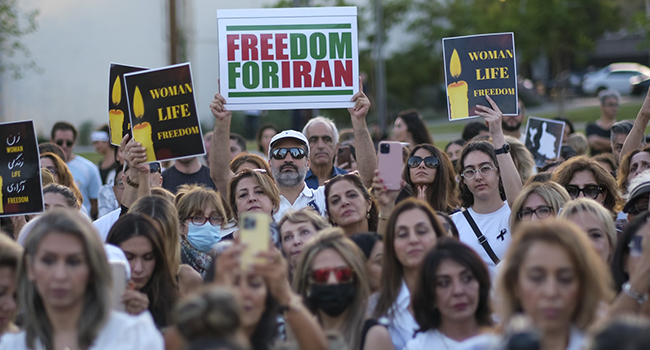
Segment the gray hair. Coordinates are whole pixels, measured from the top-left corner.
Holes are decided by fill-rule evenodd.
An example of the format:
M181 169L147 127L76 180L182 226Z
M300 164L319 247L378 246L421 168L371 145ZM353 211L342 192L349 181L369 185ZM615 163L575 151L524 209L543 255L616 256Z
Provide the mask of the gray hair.
M616 123L612 125L611 130L611 142L615 142L614 141L617 135L622 135L620 134L628 135L631 131L633 127L633 123L632 122L627 120L623 120Z
M307 124L303 127L302 133L309 139L308 131L309 127L320 122L320 123L324 123L330 127L332 131L334 144L338 144L339 140L339 135L338 130L335 124L332 119L321 116L317 116L317 117L310 119Z
M603 105L607 99L611 98L615 98L619 103L621 98L621 97L620 93L614 90L603 90L598 94L598 98L601 105Z

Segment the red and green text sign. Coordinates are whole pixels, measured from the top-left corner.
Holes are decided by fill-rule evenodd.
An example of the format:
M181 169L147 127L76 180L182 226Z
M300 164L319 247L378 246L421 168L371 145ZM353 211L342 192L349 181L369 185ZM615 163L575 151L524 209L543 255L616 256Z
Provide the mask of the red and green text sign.
M227 101L229 110L270 109L333 108L352 107L350 99L359 90L358 79L359 74L356 11L354 7L329 8L222 10L217 11L219 34L220 90Z

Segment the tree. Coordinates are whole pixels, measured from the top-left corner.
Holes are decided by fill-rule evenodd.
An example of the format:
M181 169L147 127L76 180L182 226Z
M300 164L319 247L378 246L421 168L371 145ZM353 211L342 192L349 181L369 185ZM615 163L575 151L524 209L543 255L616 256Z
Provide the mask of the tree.
M20 78L25 70L32 69L37 69L36 63L31 58L30 50L21 42L21 38L33 32L37 29L36 17L38 13L37 9L27 13L20 10L16 0L0 0L0 73L10 72L15 79Z

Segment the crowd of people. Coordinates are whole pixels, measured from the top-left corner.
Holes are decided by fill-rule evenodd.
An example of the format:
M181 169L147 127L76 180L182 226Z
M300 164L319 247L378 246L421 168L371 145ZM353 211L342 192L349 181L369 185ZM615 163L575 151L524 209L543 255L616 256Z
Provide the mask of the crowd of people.
M0 242L0 350L66 350L135 349L203 350L338 349L360 350L491 349L589 350L650 348L650 192L650 148L645 146L645 131L650 121L650 94L633 121L616 121L620 95L605 90L599 96L602 114L582 135L567 122L560 155L540 168L522 142L526 110L522 102L517 116L504 116L492 98L476 109L484 121L467 123L460 138L439 149L422 118L413 109L397 115L389 138L402 144L401 184L398 189L386 186L387 170L378 171L377 139L373 139L365 121L371 104L363 92L355 94L349 109L351 129L340 130L328 117L313 117L300 132L263 124L256 130L257 149L247 151L244 137L230 132L232 115L224 98L218 92L210 105L216 127L204 136L207 155L148 164L145 148L126 134L119 147L109 144L109 130L102 126L90 136L102 160L96 165L73 152L79 135L72 123L55 122L50 141L39 145L45 212L39 215L4 217ZM270 249L259 250L250 264L244 264L246 218L255 213L270 219L262 228Z

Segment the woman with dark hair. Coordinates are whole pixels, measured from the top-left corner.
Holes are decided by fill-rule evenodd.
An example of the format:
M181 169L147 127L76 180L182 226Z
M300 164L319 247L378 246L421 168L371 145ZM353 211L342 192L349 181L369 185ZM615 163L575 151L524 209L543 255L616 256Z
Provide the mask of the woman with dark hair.
M16 289L17 291L17 274L18 266L23 254L23 248L11 238L4 234L0 234L0 336L6 333L17 333L19 329L14 323L18 309Z
M359 233L352 236L350 238L361 250L363 252L365 259L365 268L368 280L369 289L372 294L378 291L381 285L382 266L384 245L382 240L382 236L375 232L368 232L364 233Z
M627 194L629 183L630 185L631 180L646 170L650 169L650 146L647 146L642 149L636 149L624 155L621 155L621 162L620 160L617 176L617 182L618 188L621 194Z
M627 313L639 313L647 317L650 316L650 303L647 299L650 292L650 243L650 213L646 211L635 216L619 237L617 243L611 263L612 273L615 289L619 293L610 310L610 315L621 315Z
M609 172L594 160L585 156L576 156L561 164L554 172L551 180L565 187L572 199L583 197L593 199L602 205L613 213L619 210L621 199L615 180Z
M126 311L131 314L138 314L148 309L151 313L158 328L164 328L171 323L170 313L178 297L179 291L166 257L165 247L161 233L156 230L155 221L142 214L130 214L122 215L112 227L107 238L107 243L117 246L124 252L131 269L131 280L129 284L133 289L128 289L121 298Z
M348 350L393 350L388 331L376 321L366 317L367 302L369 294L367 278L361 254L357 246L346 237L340 228L331 228L323 231L307 245L296 269L293 282L295 291L304 298L306 306L315 315L325 331L341 332Z
M23 331L17 334L4 334L0 339L0 350L46 350L71 349L106 350L118 349L125 350L164 350L163 338L155 326L149 313L133 316L110 310L111 270L102 243L91 222L80 213L65 209L53 209L40 218L27 238L18 272L18 298L23 317Z
M448 214L438 211L437 210L436 214L442 226L445 231L447 236L452 237L458 239L459 235L458 230L456 226L451 218Z
M417 145L425 143L430 144L434 144L433 140L426 125L417 111L413 109L405 111L399 113L395 121L391 139L396 141L409 143L409 148L412 148Z
M561 117L555 117L554 120L565 122L564 132L562 140L562 146L567 145L567 142L571 134L575 133L575 130L573 124L569 119Z
M460 241L466 244L476 251L493 273L500 260L505 254L511 240L511 230L508 222L510 217L511 211L510 207L522 188L522 181L510 154L510 146L506 141L502 129L502 113L492 98L486 97L492 108L478 105L477 113L485 118L493 143L480 141L467 144L462 153L457 168L460 179L459 183L461 204L466 210L453 214L452 218L458 230Z
M415 319L420 327L415 337L407 343L404 350L445 349L450 350L460 348L460 342L479 334L480 327L488 327L492 325L491 312L489 305L490 283L490 276L486 266L478 255L470 248L454 239L448 238L441 238L433 249L427 254L420 270L420 278L418 287L414 292L412 298L412 307Z
M445 152L454 166L454 168L457 162L457 161L460 157L462 150L466 143L465 140L461 139L456 139L456 140L449 142L445 148Z
M275 124L271 123L266 123L261 125L257 131L256 135L256 139L258 147L259 154L264 160L268 155L268 150L271 139L281 130Z
M439 211L450 213L456 211L459 205L457 184L455 177L454 167L446 154L431 144L419 144L412 149L409 156L403 171L403 178L416 194L419 199L427 201L435 211ZM389 208L382 208L384 210Z
M370 195L359 176L353 172L348 174L338 175L326 182L325 187L326 208L331 222L335 225L341 227L349 237L357 233L372 231L376 231L378 222L378 210L374 200Z
M386 317L388 321L388 327L395 349L402 349L408 340L412 338L418 326L411 312L411 291L415 291L419 282L419 276L420 266L426 255L436 244L437 240L446 234L433 211L427 203L414 198L410 198L397 205L388 219L386 232L384 236L384 247L381 285L377 302L373 315L376 319Z

